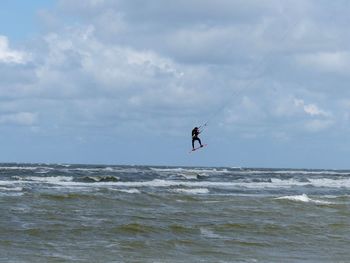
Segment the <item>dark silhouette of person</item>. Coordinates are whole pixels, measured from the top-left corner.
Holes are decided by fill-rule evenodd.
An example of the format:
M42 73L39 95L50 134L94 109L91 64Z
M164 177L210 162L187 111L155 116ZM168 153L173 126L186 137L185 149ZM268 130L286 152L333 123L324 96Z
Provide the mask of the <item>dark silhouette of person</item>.
M192 131L192 150L196 149L194 147L194 142L197 141L199 142L201 148L202 147L204 146L201 143L201 141L199 137L198 136L200 133L200 131L198 127L195 127Z

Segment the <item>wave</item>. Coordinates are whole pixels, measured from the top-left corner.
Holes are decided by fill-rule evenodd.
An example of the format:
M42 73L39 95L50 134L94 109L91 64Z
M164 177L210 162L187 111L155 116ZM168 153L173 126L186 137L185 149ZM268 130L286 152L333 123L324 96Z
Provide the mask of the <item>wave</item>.
M350 171L346 171L328 170L310 170L312 171L304 170L266 170L252 169L254 170L249 169L247 170L234 171L235 174L243 174L241 175L248 174L252 174L256 175L263 174L261 175L267 174L274 175L278 174L293 175L334 175L345 176L350 175Z
M282 169L261 169L234 167L226 168L194 167L148 167L116 166L82 166L62 164L56 164L52 165L48 164L35 164L23 165L19 164L17 165L3 164L2 167L0 163L0 170L30 170L39 173L46 173L50 171L67 172L72 172L76 171L85 172L106 172L115 173L127 172L153 171L160 174L165 173L195 173L218 174L223 174L230 173L234 175L247 175L251 174L258 175L260 174L265 175L282 175L286 174L293 175L329 175L350 176L350 171L346 170L335 170L331 169L327 170L316 170Z
M197 179L198 177L198 173L181 173L178 175L186 179Z
M5 180L7 181L0 181L0 186L6 186L18 184L18 182L14 181L9 181Z
M150 167L151 170L156 172L163 173L212 173L216 174L225 173L231 173L225 168L220 169L218 168L160 168Z
M111 167L99 167L95 168L70 168L67 170L75 171L92 172L98 172L105 171L112 172L115 170Z
M73 177L69 176L28 176L12 176L13 179L25 182L38 182L43 183L58 184L62 182L69 182L73 181Z
M192 179L203 179L209 177L209 175L205 173L189 172L185 172L187 173L180 173L179 176L183 177L183 178L191 180Z
M138 190L139 189L133 188L129 189L117 189L117 191L131 194L138 194L142 193Z
M312 199L305 194L301 194L303 195L299 195L285 196L276 198L274 199L281 200L286 200L300 202L310 203L323 204L334 204L331 202L322 200Z
M205 188L196 188L190 189L178 188L180 189L175 189L173 190L174 192L190 194L207 194L209 193L209 189Z
M7 171L5 170L14 171L32 171L36 173L44 173L42 174L48 173L53 171L70 173L79 172L93 173L104 172L117 173L126 172L124 173L133 172L138 172L141 170L140 169L132 167L128 168L124 167L108 167L110 166L104 167L75 167L70 165L48 166L42 165L41 167L40 165L36 166L1 166L0 164L0 171L2 170Z
M261 174L264 175L279 175L277 174L286 175L338 175L342 176L350 175L350 171L342 170L294 170L282 169L278 170L272 169L271 170L265 169L252 169L236 167L226 168L188 168L178 167L170 168L150 167L150 170L161 173L197 173L202 172L212 174L216 174L229 173L237 175L248 175L252 174L257 175Z
M88 182L116 182L120 180L120 178L115 176L86 176L84 177L75 179L77 180L75 181Z
M190 188L236 188L259 189L281 189L297 187L307 187L345 189L350 188L350 177L346 178L302 178L303 180L292 178L288 179L270 178L264 178L238 179L227 181L227 179L219 181L206 180L208 179L205 175L202 179L196 175L192 175L186 179L193 179L195 178L203 180L180 180L158 179L143 181L121 181L119 177L110 175L104 176L87 176L83 177L79 176L12 176L12 180L7 180L0 181L0 186L12 185L17 183L43 183L62 186L83 186L87 187L92 186L116 186L136 188L141 187L167 187Z
M149 168L153 171L160 172L179 172L186 171L186 169L182 168L157 168L151 167Z
M337 179L323 178L316 178L314 179L309 179L310 183L311 184L316 187L325 187L342 188L349 188L350 186L350 178L341 178Z
M37 174L46 174L50 172L52 170L48 169L38 169L40 170L34 172Z
M51 167L35 166L0 166L0 170L30 170L45 169L52 170L55 169Z
M22 196L25 194L22 192L0 192L0 196L5 197L17 197Z
M19 192L23 191L23 187L0 187L0 192L1 190L6 191L12 191Z

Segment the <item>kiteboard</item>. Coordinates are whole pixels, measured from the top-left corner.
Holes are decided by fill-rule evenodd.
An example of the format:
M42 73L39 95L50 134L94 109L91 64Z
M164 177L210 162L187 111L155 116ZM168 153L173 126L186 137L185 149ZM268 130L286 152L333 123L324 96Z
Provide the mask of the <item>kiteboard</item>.
M191 153L197 150L206 146L207 146L207 144L203 144L203 145L195 148L190 151L189 153Z

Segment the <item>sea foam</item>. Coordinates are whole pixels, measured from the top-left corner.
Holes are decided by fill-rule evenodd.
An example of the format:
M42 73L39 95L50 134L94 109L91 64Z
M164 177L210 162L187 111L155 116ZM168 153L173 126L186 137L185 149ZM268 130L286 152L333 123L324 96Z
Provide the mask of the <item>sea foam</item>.
M175 189L173 190L174 192L190 194L205 194L209 193L209 190L206 188L198 188L188 189L178 188L180 189Z
M301 194L303 195L298 195L286 196L275 198L278 200L285 200L301 202L309 203L324 204L333 204L330 202L321 200L313 199L312 199L305 194Z

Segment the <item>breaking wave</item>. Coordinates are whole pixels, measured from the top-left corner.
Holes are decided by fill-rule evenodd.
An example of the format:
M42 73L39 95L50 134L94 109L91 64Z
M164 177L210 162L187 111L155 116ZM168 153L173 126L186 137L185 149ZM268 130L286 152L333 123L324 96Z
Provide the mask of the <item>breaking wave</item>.
M274 199L281 200L286 200L300 202L310 203L321 204L332 204L332 202L321 200L313 199L306 195L307 194L301 194L303 195L299 195L285 196L276 198Z
M79 178L75 181L86 182L116 182L120 180L120 178L115 176L84 176L86 177Z
M178 189L174 189L173 191L178 193L195 194L207 194L209 193L209 189L205 188L200 188L186 189L180 188Z

